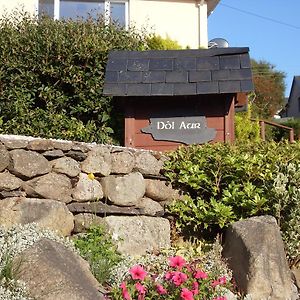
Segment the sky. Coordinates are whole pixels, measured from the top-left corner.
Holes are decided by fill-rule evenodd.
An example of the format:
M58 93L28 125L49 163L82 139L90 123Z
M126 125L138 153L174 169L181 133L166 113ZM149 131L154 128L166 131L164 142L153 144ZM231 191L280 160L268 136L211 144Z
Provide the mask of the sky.
M230 47L249 47L250 51L250 57L256 60L264 60L274 65L276 70L286 73L286 87L285 94L288 98L291 89L292 81L294 76L300 75L300 0L221 0L219 4L214 11L208 18L208 28L209 40L216 38L223 38L227 40Z

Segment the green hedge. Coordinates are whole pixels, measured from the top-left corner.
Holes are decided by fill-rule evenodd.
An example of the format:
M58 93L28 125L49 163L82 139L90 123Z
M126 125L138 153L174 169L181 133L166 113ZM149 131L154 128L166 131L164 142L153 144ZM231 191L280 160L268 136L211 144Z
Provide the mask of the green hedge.
M289 255L292 260L299 256L300 235L300 143L291 144L283 143L252 143L236 145L222 144L208 144L201 146L182 147L169 155L170 159L165 166L165 174L171 182L185 191L186 197L182 200L177 200L170 206L169 211L177 216L177 226L184 233L196 235L208 233L212 236L222 228L234 221L253 216L267 214L275 216L281 228Z
M14 15L0 19L0 133L21 134L51 138L60 138L90 142L111 143L117 138L113 130L121 126L113 115L111 99L102 95L102 88L107 57L109 51L113 49L133 49L140 50L145 48L145 35L132 30L127 31L114 25L106 25L101 17L97 19L70 21L63 20L57 21L47 18L35 19L25 13L16 12Z

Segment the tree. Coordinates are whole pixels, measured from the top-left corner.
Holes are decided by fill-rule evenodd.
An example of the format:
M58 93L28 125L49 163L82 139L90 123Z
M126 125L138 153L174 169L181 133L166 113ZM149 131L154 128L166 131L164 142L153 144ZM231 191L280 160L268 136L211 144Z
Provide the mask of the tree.
M252 60L253 82L254 80L255 92L256 96L253 101L252 106L253 112L253 116L261 118L270 118L283 106L284 100L285 85L284 80L286 76L284 72L279 71L275 69L275 66L268 62L264 61L258 61Z

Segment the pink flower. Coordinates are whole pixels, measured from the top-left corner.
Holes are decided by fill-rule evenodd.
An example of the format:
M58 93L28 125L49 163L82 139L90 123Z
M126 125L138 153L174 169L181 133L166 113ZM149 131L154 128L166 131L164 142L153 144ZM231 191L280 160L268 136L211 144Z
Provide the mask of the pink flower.
M177 286L179 286L185 282L188 278L187 275L181 272L174 272L174 274L172 278L173 283Z
M186 300L191 300L195 299L193 297L193 293L186 288L183 288L181 291L181 295L180 293L181 299Z
M144 280L145 276L146 278L147 272L139 265L135 265L137 266L133 266L129 271L129 272L134 280Z
M171 272L167 272L165 275L166 280L169 280L173 278L174 274L174 273L172 270Z
M216 287L218 285L226 284L226 278L224 275L222 278L221 276L218 280L214 280L211 285L212 287Z
M221 277L218 279L219 283L219 284L223 285L221 284L226 284L227 281L225 276Z
M192 287L193 287L192 291L193 295L197 295L199 292L198 287L199 289L199 285L198 282L194 281L196 282L193 282Z
M212 287L215 287L219 285L220 284L218 280L214 280L211 284Z
M194 277L196 279L204 279L208 278L208 276L204 271L200 270L196 270L196 274L195 272Z
M121 290L122 288L122 293L123 299L127 300L131 300L131 298L129 294L127 289L126 284L125 282L122 282L120 286Z
M169 260L169 264L171 267L175 267L179 269L181 269L186 263L185 259L180 256L176 256L174 257L170 257Z
M138 282L135 284L135 286L136 288L140 295L141 294L145 294L146 293L146 289L145 286Z
M158 284L157 283L156 287L158 294L163 295L167 294L167 291L162 285Z

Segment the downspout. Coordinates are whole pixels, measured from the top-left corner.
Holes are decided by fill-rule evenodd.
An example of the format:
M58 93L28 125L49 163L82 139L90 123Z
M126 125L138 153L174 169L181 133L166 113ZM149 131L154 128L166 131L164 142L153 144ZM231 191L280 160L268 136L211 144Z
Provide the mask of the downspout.
M198 27L199 31L198 36L198 40L199 48L203 48L207 49L208 47L208 31L207 18L208 20L207 13L207 4L205 0L197 0L196 4L198 7Z

